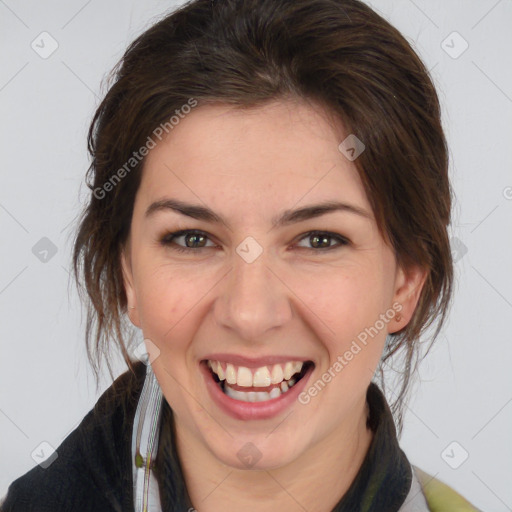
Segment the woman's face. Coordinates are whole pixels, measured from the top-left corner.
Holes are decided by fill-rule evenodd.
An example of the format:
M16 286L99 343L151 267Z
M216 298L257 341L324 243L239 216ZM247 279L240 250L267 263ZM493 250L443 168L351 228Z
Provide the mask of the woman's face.
M217 460L234 467L275 468L292 462L330 439L347 439L364 421L366 391L382 353L387 334L403 328L412 316L424 277L419 271L404 274L378 231L371 208L353 162L346 158L337 147L349 134L333 128L320 110L304 103L279 102L248 110L238 110L226 105L200 106L193 110L148 154L135 202L130 235L122 260L131 321L143 331L157 379L174 413L178 432L194 441ZM293 362L303 362L301 377L287 390L281 381L301 367ZM326 212L311 206L329 203L346 205ZM180 230L199 231L188 235L169 236ZM176 208L178 201L189 213L180 213ZM220 377L214 378L208 359ZM394 318L400 309L401 321Z

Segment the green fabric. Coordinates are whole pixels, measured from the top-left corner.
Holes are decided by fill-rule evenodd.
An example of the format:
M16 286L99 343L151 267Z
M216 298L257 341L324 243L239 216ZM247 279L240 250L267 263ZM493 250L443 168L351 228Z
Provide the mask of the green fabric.
M457 492L444 483L428 474L415 466L415 471L421 486L431 512L481 512Z

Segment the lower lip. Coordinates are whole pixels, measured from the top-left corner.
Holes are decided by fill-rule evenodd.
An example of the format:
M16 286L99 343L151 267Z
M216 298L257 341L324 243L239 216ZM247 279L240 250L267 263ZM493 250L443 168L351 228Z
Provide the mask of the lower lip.
M204 376L207 388L214 402L226 413L236 419L243 420L255 420L273 418L285 410L293 403L297 400L298 395L302 392L314 368L312 364L302 378L287 391L276 398L261 402L247 402L236 400L226 395L222 390L220 386L214 379L206 364L200 363L201 370Z

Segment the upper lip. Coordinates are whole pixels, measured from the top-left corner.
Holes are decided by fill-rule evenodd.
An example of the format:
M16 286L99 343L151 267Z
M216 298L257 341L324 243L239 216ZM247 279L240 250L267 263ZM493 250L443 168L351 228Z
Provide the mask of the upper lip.
M264 366L283 363L290 361L303 361L301 362L311 361L311 359L294 355L271 355L255 357L249 357L239 354L217 353L213 354L210 354L202 358L202 360L209 360L230 363L236 366L243 366L249 368L258 368Z

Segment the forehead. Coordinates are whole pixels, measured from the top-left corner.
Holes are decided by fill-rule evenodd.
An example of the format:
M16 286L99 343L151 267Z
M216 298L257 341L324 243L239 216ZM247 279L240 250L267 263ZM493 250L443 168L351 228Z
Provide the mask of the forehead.
M354 163L345 158L337 147L346 136L342 125L329 121L322 108L301 102L281 101L245 109L222 104L198 106L180 120L163 140L157 143L146 158L139 193L140 199L144 204L169 195L196 202L201 201L230 215L236 212L245 217L270 209L274 211L320 200L348 200L362 207L370 207Z

